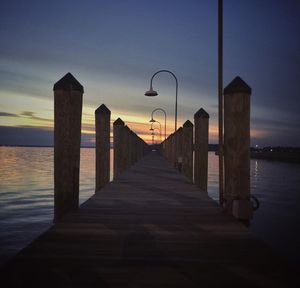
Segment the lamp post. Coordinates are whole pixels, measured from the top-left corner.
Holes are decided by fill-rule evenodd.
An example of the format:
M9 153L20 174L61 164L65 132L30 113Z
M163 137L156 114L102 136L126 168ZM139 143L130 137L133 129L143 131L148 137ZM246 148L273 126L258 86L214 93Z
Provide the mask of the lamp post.
M165 133L164 138L166 141L166 117L167 119L166 111L164 109L160 108L157 108L153 110L151 114L151 120L148 122L156 122L158 121L154 120L153 115L155 111L162 111L164 113L165 117L165 123L164 127Z
M151 128L153 128L153 124L156 123L158 123L160 128L159 127L160 133L160 141L161 139L161 123L159 121L155 120L151 121L151 120L149 121L153 123L151 123Z
M224 144L223 137L223 97L223 0L218 0L218 117L219 149L219 197L220 205L223 206L224 200L224 172L223 153L224 155L223 146L223 142Z
M156 127L153 128L152 126L153 122L151 125L151 128L148 130L152 131L153 134L155 130L159 130L160 136L160 142L161 140L161 129Z
M152 145L154 145L154 135L155 135L153 131L152 130L151 136L152 134Z
M149 90L145 92L145 96L151 96L149 97L157 96L158 94L158 92L154 90L152 85L153 79L157 74L164 72L171 74L174 78L176 83L176 87L175 104L175 132L177 129L177 107L178 89L178 81L174 73L168 70L160 70L153 74L152 78L151 76L150 86L150 90Z

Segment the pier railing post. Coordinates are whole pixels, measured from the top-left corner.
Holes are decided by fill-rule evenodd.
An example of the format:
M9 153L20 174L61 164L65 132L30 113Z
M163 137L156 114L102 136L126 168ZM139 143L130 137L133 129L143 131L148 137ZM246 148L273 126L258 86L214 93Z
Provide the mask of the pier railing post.
M183 140L183 144L182 148L183 150L182 157L183 155L182 170L183 174L192 182L193 182L193 125L188 119L183 125L182 134Z
M84 92L83 86L77 81L71 73L67 73L64 77L54 84L54 170L54 222L58 222L66 212L77 209L79 204L79 180L80 158L81 128L82 104L82 96Z
M96 140L96 176L95 174L96 186L95 191L97 192L99 190L110 181L110 121L111 111L103 104L95 110L95 114Z
M171 159L173 167L176 167L176 132L178 131L175 131L172 135L171 139L172 143L171 146L172 144L172 152L171 157L172 157Z
M224 90L224 141L225 187L225 209L239 219L244 220L250 220L252 217L252 206L250 200L250 101L251 89L240 77L236 77Z
M113 133L114 163L114 171L113 176L114 174L114 179L116 178L123 172L124 168L125 157L124 156L125 151L124 150L124 123L119 117L113 124Z
M124 144L123 142L124 158L124 162L125 160L124 166L124 170L128 170L126 169L130 168L131 164L130 162L131 162L130 158L131 152L130 133L130 130L128 126L126 124L124 127L124 134L123 138Z
M183 152L182 146L183 146L182 128L183 127L180 127L177 131L177 167L180 172L182 171Z
M195 163L194 164L194 181L195 185L199 187L203 191L207 192L208 174L208 146L209 124L209 115L202 107L194 115L195 130L195 134L194 153L195 151L194 159Z
M166 152L165 150L165 156L168 162L169 160L170 162L169 156L170 158L170 141L171 133L166 140L165 148Z
M135 163L135 155L136 151L135 142L135 135L133 131L131 129L130 132L130 147L131 145L130 154L130 166L134 165Z
M135 164L138 160L138 155L139 139L138 137L135 133L134 135L134 162Z

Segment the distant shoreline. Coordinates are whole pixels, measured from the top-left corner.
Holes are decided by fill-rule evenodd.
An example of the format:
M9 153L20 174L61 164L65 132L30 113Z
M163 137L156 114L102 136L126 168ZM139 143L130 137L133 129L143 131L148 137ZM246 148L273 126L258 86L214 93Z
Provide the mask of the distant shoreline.
M0 147L20 147L35 148L54 148L54 146L40 145L0 145ZM79 148L95 148L95 146L82 146Z
M251 148L250 155L251 159L257 159L289 163L300 164L300 147L278 147L274 148L266 147L267 148L259 149ZM32 145L0 145L0 147L16 147L37 148L54 148L54 146ZM218 144L209 144L208 151L211 152L216 152L216 155L218 155L217 150L218 152ZM95 149L95 146L81 146L81 148L88 148Z
M252 159L257 159L273 161L284 162L298 164L300 164L300 152L284 152L286 151L280 152L258 152L252 151L250 155Z

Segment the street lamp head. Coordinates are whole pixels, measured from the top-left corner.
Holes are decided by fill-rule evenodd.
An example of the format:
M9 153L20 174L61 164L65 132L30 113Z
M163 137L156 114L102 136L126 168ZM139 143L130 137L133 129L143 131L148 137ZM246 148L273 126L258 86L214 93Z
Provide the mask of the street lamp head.
M152 128L149 129L150 131L154 131L154 129Z
M155 123L156 121L152 118L149 122Z
M150 86L150 90L146 91L144 95L147 96L154 97L152 96L157 96L158 95L157 91L153 90L152 86L151 88Z

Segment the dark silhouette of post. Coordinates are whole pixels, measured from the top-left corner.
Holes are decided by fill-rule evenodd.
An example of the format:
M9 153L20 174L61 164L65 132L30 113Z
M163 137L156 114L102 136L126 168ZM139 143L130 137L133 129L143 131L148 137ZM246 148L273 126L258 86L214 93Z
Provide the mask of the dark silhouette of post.
M165 146L166 152L166 158L170 163L170 143L171 135L173 134L170 134L167 139L166 142L166 148Z
M95 110L95 114L96 140L96 174L95 178L96 182L96 186L95 190L96 192L106 185L110 180L110 123L111 111L103 104Z
M124 168L124 152L125 152L123 147L124 145L124 123L119 117L113 124L113 136L114 156L114 179L116 178L123 172Z
M132 150L130 138L130 130L128 126L126 124L124 127L124 139L123 137L124 143L123 142L124 150L124 159L125 157L124 170L130 168L131 164L131 150Z
M177 162L177 167L179 171L182 171L182 164L183 158L182 153L183 155L183 150L182 148L183 144L182 127L180 127L177 131Z
M202 107L194 114L195 132L195 143L194 145L195 149L194 162L195 160L194 167L194 183L203 191L207 192L208 172L208 142L209 128L209 115Z
M219 144L218 148L219 156L219 198L220 206L223 207L224 189L224 161L223 145L224 141L223 136L223 101L223 44L223 0L218 0L218 130L219 136L218 134Z
M183 143L182 146L183 151L182 152L183 156L182 163L182 171L185 176L192 182L193 182L193 124L188 120L183 124L182 135L183 140L182 138Z
M240 77L236 77L224 90L224 144L225 176L225 209L239 219L244 220L250 220L253 212L250 200L250 101L251 89Z
M176 135L176 131L175 130L171 137L171 165L172 163L173 167L176 167L175 150L176 145L174 144L176 144L175 139Z
M135 133L131 130L130 131L130 144L131 148L130 153L130 166L134 165L136 161L135 158L136 160L136 137Z
M79 204L79 179L80 157L81 129L82 103L82 96L84 92L83 86L77 81L71 73L67 73L64 77L54 84L54 170L54 222L60 221L63 215L69 211L77 209Z

